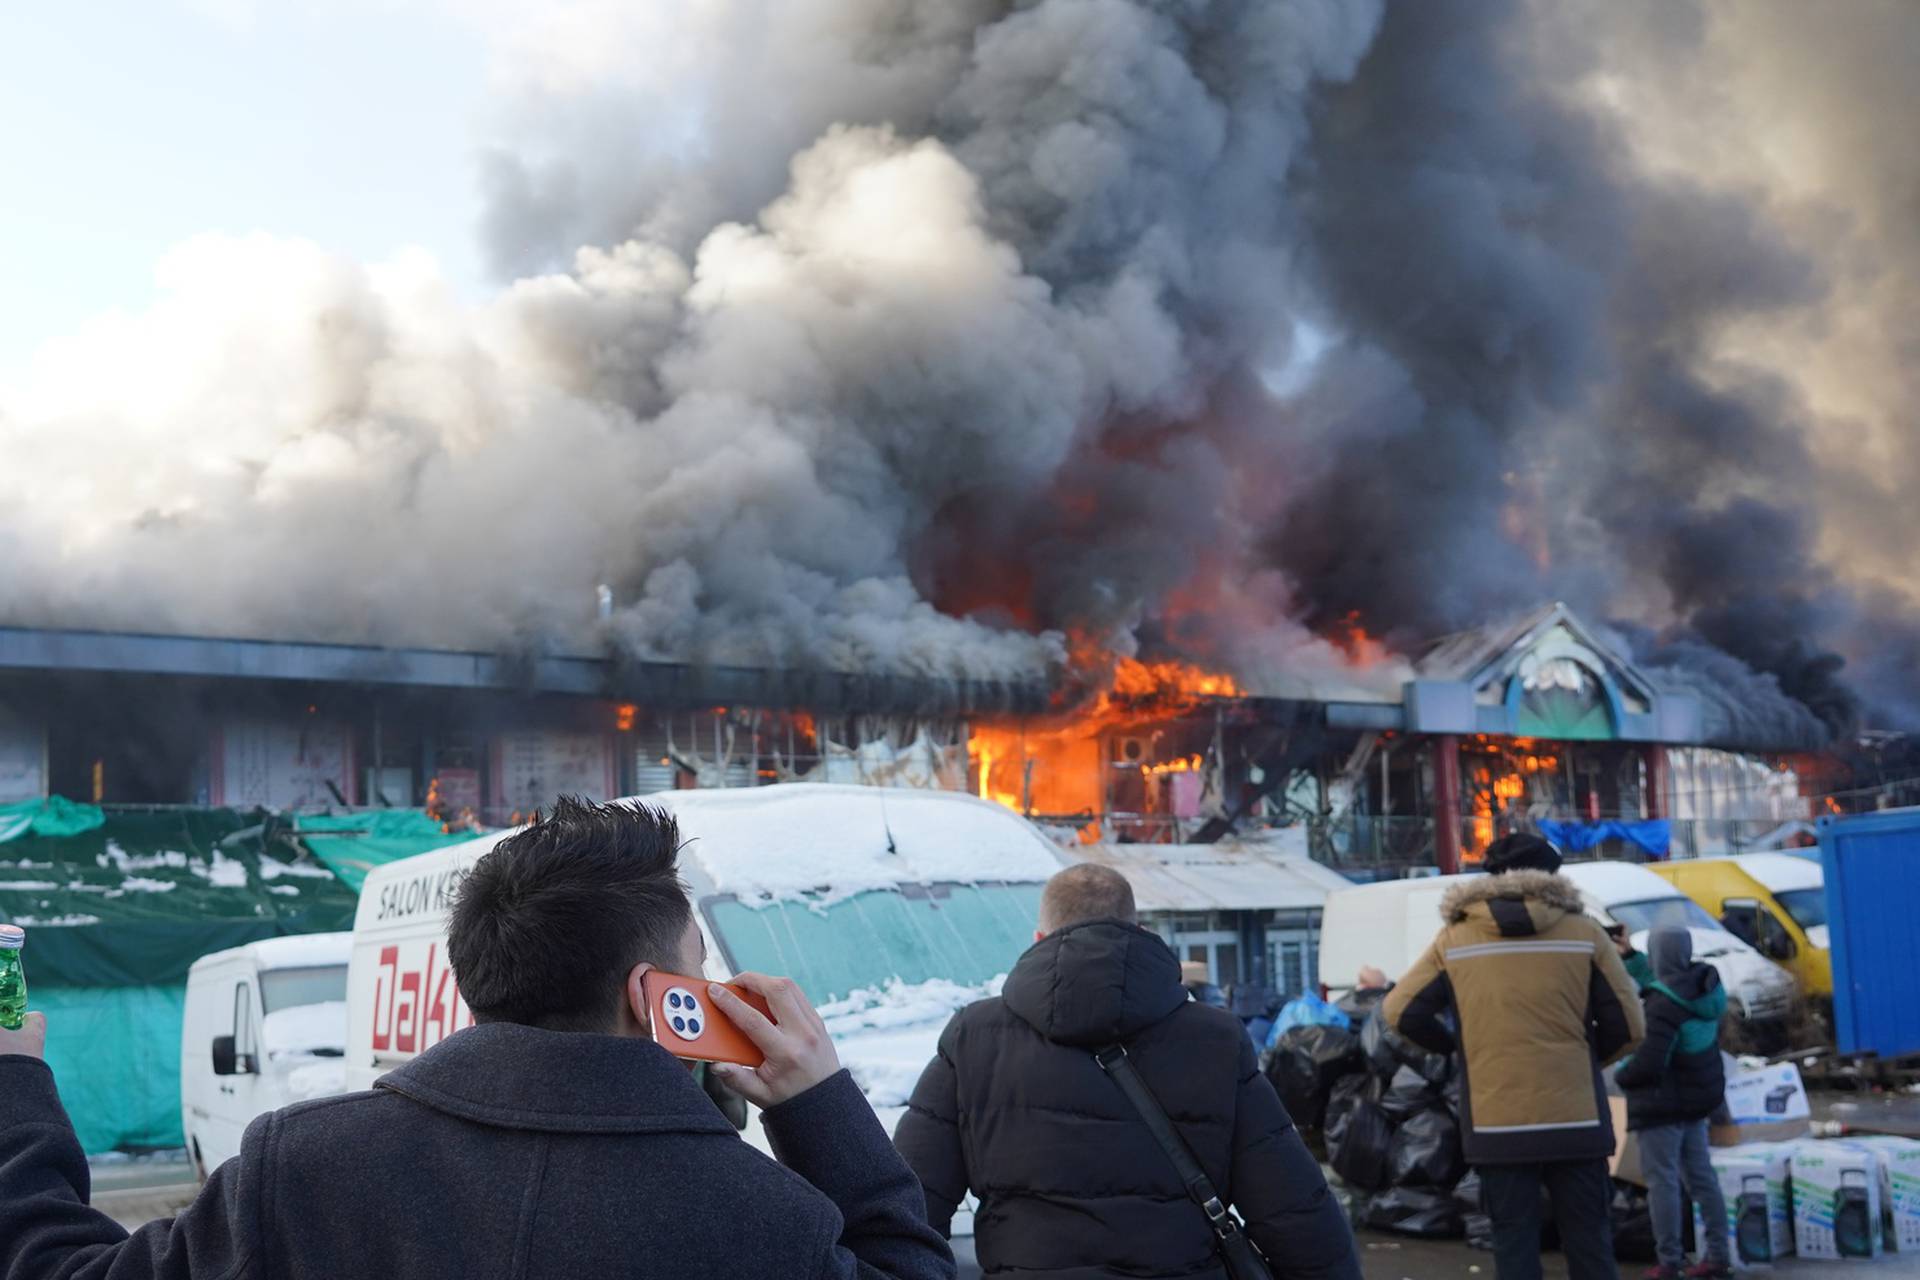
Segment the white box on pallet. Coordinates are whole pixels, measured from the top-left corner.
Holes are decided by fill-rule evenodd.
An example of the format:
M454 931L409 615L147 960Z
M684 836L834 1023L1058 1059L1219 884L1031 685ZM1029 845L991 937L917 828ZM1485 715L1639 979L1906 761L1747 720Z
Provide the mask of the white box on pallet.
M1873 1149L1838 1140L1807 1140L1793 1145L1790 1161L1796 1247L1799 1257L1822 1259L1867 1259L1880 1256L1883 1249L1881 1201L1881 1157Z
M1920 1253L1920 1141L1892 1136L1848 1137L1848 1144L1869 1148L1880 1156L1882 1211L1887 1248L1906 1254Z
M1712 1165L1725 1202L1729 1255L1736 1271L1764 1268L1794 1252L1792 1209L1789 1187L1790 1144L1754 1143L1712 1150ZM1703 1256L1706 1251L1707 1227L1695 1205L1695 1233Z

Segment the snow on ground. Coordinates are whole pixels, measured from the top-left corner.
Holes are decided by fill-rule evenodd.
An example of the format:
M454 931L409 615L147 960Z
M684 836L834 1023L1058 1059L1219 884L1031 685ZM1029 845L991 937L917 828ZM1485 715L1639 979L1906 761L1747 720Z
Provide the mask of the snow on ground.
M323 1049L339 1051L344 1049L347 1037L347 1005L343 1000L316 1004L300 1005L272 1011L262 1020L261 1039L269 1058Z
M1064 864L1033 826L1000 805L962 794L825 784L795 785L666 793L646 799L675 813L690 854L722 893L735 893L742 901L788 899L819 893L830 903L866 891L913 883L1037 882L1046 880Z
M19 915L13 916L10 922L24 928L31 927L77 927L93 925L101 923L101 917L83 914L66 914L57 916L41 917Z
M0 889L19 891L49 891L59 889L60 885L54 882L30 880L26 881L0 881Z
M934 1055L938 1040L953 1012L977 1000L999 994L1006 978L1003 974L980 986L967 986L940 979L910 985L894 981L882 989L865 989L819 1009L843 1062L890 1131L921 1073Z

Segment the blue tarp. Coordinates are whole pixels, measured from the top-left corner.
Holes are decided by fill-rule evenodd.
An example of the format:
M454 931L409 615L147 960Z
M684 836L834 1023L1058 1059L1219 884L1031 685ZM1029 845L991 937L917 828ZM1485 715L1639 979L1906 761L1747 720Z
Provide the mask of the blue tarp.
M1665 858L1670 851L1671 829L1668 819L1633 821L1612 820L1593 823L1542 819L1537 822L1539 834L1563 850L1586 851L1609 839L1620 839L1635 845L1654 857Z

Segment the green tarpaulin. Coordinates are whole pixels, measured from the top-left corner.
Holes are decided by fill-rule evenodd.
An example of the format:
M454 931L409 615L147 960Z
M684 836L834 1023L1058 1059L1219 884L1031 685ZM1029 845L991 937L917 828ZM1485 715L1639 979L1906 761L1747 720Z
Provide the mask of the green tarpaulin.
M438 823L417 810L293 817L257 810L172 809L109 811L57 800L0 808L0 918L24 926L30 1003L49 1015L49 1055L66 1105L87 1152L180 1145L179 1050L186 975L202 955L280 935L349 929L367 869L472 836L443 834Z
M303 846L357 892L372 868L473 838L472 832L446 833L438 820L420 810L382 810L348 814L296 815L291 820Z
M84 1150L92 1154L113 1150L177 1147L184 1141L180 1105L180 1047L185 985L104 988L31 986L32 1005L48 1016L47 1058Z
M81 804L57 796L46 799L4 804L0 804L0 844L28 835L51 836L75 835L100 827L105 821L104 811L96 806Z
M28 932L26 959L30 986L113 987L182 984L193 961L206 953L269 937L350 928L357 895L299 847L280 819L261 811L175 809L109 813L99 827L72 834L23 836L0 846L0 920L21 924Z

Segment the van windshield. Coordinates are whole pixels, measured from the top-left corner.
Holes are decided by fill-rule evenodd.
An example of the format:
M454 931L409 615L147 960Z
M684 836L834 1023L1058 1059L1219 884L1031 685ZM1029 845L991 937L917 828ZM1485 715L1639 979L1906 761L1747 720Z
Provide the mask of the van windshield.
M1630 933L1638 933L1662 926L1674 926L1719 932L1723 927L1691 898L1676 896L1643 900L1635 902L1609 904L1607 910L1617 922L1625 925Z
M868 891L828 904L816 898L750 906L727 894L706 898L701 906L732 970L791 976L816 1005L839 1000L858 990L883 988L890 981L919 984L941 979L963 986L977 986L1009 971L1020 954L1032 944L1042 887L1040 883L924 884Z
M1809 888L1774 893L1776 899L1803 931L1809 931L1828 924L1824 888Z
M263 971L260 976L262 1013L272 1013L286 1008L345 1001L348 971L346 966L288 968Z

